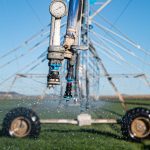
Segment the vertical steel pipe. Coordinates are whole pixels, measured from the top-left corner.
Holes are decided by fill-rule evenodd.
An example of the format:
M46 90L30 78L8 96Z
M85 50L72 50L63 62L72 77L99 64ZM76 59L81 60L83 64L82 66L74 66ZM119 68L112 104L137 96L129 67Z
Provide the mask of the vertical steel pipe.
M80 18L81 14L82 4L82 0L70 0L69 7L68 15L67 26L66 35L64 43L64 47L67 49L70 49L71 45L73 45L75 41L76 37L77 27L79 20L80 22L81 16Z
M68 17L67 28L70 29L71 28L72 29L76 29L78 17L79 13L78 15L79 11L80 0L70 0L69 10Z

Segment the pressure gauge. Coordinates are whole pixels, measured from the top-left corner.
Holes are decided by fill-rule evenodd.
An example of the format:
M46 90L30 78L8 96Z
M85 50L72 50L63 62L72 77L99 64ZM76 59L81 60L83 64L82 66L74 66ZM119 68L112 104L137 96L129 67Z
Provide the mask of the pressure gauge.
M50 11L51 15L55 17L55 18L59 18L63 17L66 13L67 9L67 5L66 7L65 1L64 3L62 0L56 0L52 1L52 2L50 6Z

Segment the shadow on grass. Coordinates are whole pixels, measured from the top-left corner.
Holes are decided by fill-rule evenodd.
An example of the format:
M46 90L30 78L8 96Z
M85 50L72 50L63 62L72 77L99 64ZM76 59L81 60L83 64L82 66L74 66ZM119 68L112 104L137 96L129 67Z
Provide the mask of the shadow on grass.
M150 150L150 145L143 145L143 146L142 150Z
M102 136L114 138L118 140L123 140L123 138L115 134L109 132L96 130L94 129L86 129L72 130L63 130L59 129L61 130L57 129L46 129L42 131L47 132L53 132L64 133L68 134L66 133L73 133L71 132L78 133L87 133L99 135L103 135Z
M142 150L150 150L150 134L148 138L148 139L142 142L143 145Z
M2 137L3 136L2 131L1 129L0 131L0 137Z
M113 138L120 140L122 140L122 137L119 136L110 132L105 131L101 131L93 129L81 129L80 132L87 133L100 135Z

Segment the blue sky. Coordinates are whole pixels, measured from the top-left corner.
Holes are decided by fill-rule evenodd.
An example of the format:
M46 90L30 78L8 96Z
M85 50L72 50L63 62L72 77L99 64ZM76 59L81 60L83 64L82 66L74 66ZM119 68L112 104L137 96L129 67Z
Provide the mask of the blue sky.
M5 0L1 0L0 3L0 57L6 52L10 50L15 47L47 25L50 21L49 6L51 0ZM143 47L150 52L150 41L149 43L150 35L150 29L149 31L150 23L150 0L132 0L128 7L119 19L114 25L134 41L138 43ZM26 57L23 59L19 59L11 65L5 68L0 70L0 81L4 80L8 76L12 74L18 70L24 65L31 61L44 51L46 50L47 44L38 49L37 51L33 52L31 56ZM101 13L101 15L108 19L112 23L114 23L118 17L129 1L127 0L113 0ZM119 87L125 87L121 89L123 93L130 93L131 89L135 89L131 92L135 94L141 92L140 94L145 93L150 93L148 87L141 87L141 81L132 81L136 88L130 86L130 81L126 82L124 81L115 81ZM123 68L111 62L110 60L100 53L106 66L111 73L129 73L127 72L137 73L137 71L123 64ZM145 65L141 63L137 60L129 56L118 49L118 51L129 61L133 63L142 68L146 72L150 74L150 67ZM0 60L0 65L3 64L9 60L14 58L25 52L27 48L23 48L4 59ZM101 93L112 93L112 90L103 80L101 83L102 88ZM144 59L145 61L150 63L150 57L144 54L133 48L132 50L140 57ZM47 62L46 62L34 72L47 73ZM30 87L30 81L22 81L17 83L17 87L20 91L18 92L25 92L22 90L20 90L21 85L18 84L22 83L23 86L26 82ZM112 28L104 22L101 18L95 17L95 20L100 23L109 28ZM10 82L0 87L0 90L7 90ZM94 30L99 31L103 36L108 37L105 33L101 31L94 25ZM96 10L98 6L96 5L91 6ZM41 85L37 83L36 88ZM33 46L36 42L31 45L28 48ZM131 46L127 45L127 47L132 48ZM26 92L30 92L29 88ZM45 85L42 85L43 90ZM42 82L46 83L46 80ZM22 87L25 88L25 86Z

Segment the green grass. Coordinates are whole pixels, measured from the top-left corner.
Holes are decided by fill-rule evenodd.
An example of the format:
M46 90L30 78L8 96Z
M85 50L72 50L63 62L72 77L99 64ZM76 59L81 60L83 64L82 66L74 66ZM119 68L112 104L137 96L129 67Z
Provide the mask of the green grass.
M31 139L27 138L23 139L7 138L0 135L0 150L51 150L55 149L66 150L109 150L139 150L150 149L150 141L148 140L141 143L136 143L123 140L120 129L120 126L116 124L104 124L94 125L86 127L80 127L72 125L60 125L52 124L50 125L42 125L42 128L40 136L38 139ZM57 102L49 101L44 101L35 107L36 111L41 118L75 118L80 112L80 108L72 106L68 107L65 109L61 109L57 112ZM92 107L89 112L93 118L113 118L120 119L124 113L119 103L98 102L92 103ZM26 101L10 100L0 100L0 121L1 123L6 112L15 107L23 106L30 107L36 102L27 100ZM129 101L134 103L127 106L130 108L137 107L139 101L131 100ZM143 101L145 100L139 102L147 105L143 106L150 108L150 101Z

